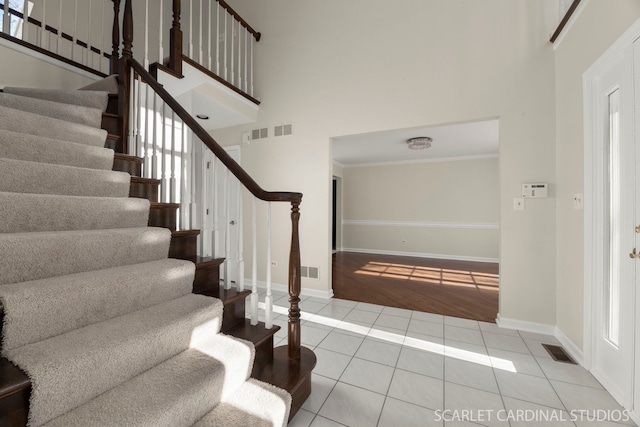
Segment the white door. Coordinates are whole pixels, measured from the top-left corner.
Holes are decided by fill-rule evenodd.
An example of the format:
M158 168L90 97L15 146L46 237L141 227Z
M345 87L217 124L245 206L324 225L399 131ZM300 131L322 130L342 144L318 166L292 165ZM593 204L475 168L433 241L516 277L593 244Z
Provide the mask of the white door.
M638 167L634 129L636 118L634 110L634 50L640 49L634 43L624 50L608 63L593 80L593 109L595 149L593 156L595 173L593 194L598 208L592 225L596 231L594 245L597 249L591 261L600 265L593 270L591 334L591 372L621 404L628 408L632 407L634 386L635 322L635 296L637 276L636 272L640 262L640 227L639 210L636 205L640 199L636 182L636 171Z
M240 248L239 244L241 220L240 187L239 182L209 150L205 150L203 158L203 168L204 172L203 187L204 204L203 245L202 253L206 256L212 256L218 258L225 258L225 262L221 267L220 275L221 281L230 286L236 283ZM225 147L227 152L236 162L240 163L240 147Z

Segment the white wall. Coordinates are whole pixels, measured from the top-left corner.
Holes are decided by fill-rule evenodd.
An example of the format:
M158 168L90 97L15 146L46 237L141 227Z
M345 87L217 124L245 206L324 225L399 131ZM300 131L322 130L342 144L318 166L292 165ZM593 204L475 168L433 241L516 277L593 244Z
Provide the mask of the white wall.
M629 26L640 17L640 2L633 0L589 0L556 48L556 94L557 128L556 132L557 146L557 220L558 230L556 242L557 252L557 325L569 339L581 349L583 342L583 307L584 303L583 262L583 211L572 209L572 194L583 192L583 161L584 149L582 75Z
M291 137L262 139L243 148L243 164L267 189L303 191L301 234L303 263L321 266L322 281L302 283L307 288L330 290L330 239L331 137L402 128L494 118L500 119L501 316L508 318L551 324L556 324L555 291L555 134L554 53L548 39L554 28L558 4L526 0L401 0L395 1L345 0L282 0L275 2L236 0L231 5L264 36L257 45L256 86L262 99L258 127L292 122L295 130ZM512 199L518 195L521 183L532 181L550 182L553 197L528 205L525 212L514 212ZM241 127L215 133L223 143L239 143L240 133L251 128ZM288 241L284 237L276 245L276 256L281 259L287 252ZM288 237L288 216L284 207L278 226ZM286 271L275 271L274 280L286 283Z
M0 74L0 87L11 86L23 86L45 88L58 88L75 89L86 85L99 79L99 77L82 72L71 71L62 65L57 65L43 61L32 56L12 49L0 43L0 63L2 63L2 71Z
M351 250L411 254L456 259L467 259L497 261L499 254L499 163L497 158L484 159L397 164L344 168L344 249Z

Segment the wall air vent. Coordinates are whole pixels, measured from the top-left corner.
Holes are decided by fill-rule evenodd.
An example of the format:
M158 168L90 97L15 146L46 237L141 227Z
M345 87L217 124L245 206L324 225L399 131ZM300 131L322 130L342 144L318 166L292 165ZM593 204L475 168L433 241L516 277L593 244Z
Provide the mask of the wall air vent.
M305 277L311 279L319 279L319 267L309 266L301 266L301 277Z
M269 133L267 128L263 128L259 129L255 129L251 131L251 140L255 140L267 138Z
M279 125L274 127L274 137L291 135L292 133L292 124L288 124L284 125Z

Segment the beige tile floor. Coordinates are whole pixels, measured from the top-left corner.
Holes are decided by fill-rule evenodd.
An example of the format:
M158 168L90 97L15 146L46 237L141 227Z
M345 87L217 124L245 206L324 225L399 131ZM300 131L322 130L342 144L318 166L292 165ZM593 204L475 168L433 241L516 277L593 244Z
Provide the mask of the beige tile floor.
M575 427L636 425L631 421L625 421L626 413L589 372L579 366L553 361L542 347L542 343L559 344L555 337L498 328L493 324L344 300L308 298L301 302L303 312L302 343L315 351L318 361L312 377L312 395L290 423L290 427L349 426L407 427L412 426L466 427L489 426ZM274 322L282 326L286 325L287 296L274 292L277 317ZM286 327L276 334L276 345L286 345Z

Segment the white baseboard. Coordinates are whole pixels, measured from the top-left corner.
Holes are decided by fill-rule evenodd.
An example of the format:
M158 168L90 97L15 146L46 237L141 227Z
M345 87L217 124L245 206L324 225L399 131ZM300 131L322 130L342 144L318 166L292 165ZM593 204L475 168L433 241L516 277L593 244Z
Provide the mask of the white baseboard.
M422 258L444 259L448 260L465 261L495 263L499 262L499 258L473 257L458 255L422 253L416 252L405 252L384 250L353 248L342 248L341 251L346 252L365 253L374 254L415 257Z
M496 320L497 326L508 329L514 329L527 332L549 335L553 336L559 341L562 346L576 362L582 366L584 363L584 356L583 351L560 330L557 326L553 325L518 320L514 319L502 318L499 313Z
M582 350L571 340L565 335L563 331L556 327L555 336L557 338L564 348L575 361L582 366L584 366L584 354Z
M325 291L313 289L301 288L301 296L306 297L312 297L324 299L328 300L333 298L333 290L331 289ZM280 292L288 293L288 286L283 284L276 283L272 283L272 290ZM266 282L262 281L257 281L257 287L261 289L267 289ZM251 289L253 282L250 280L245 280L245 289Z

